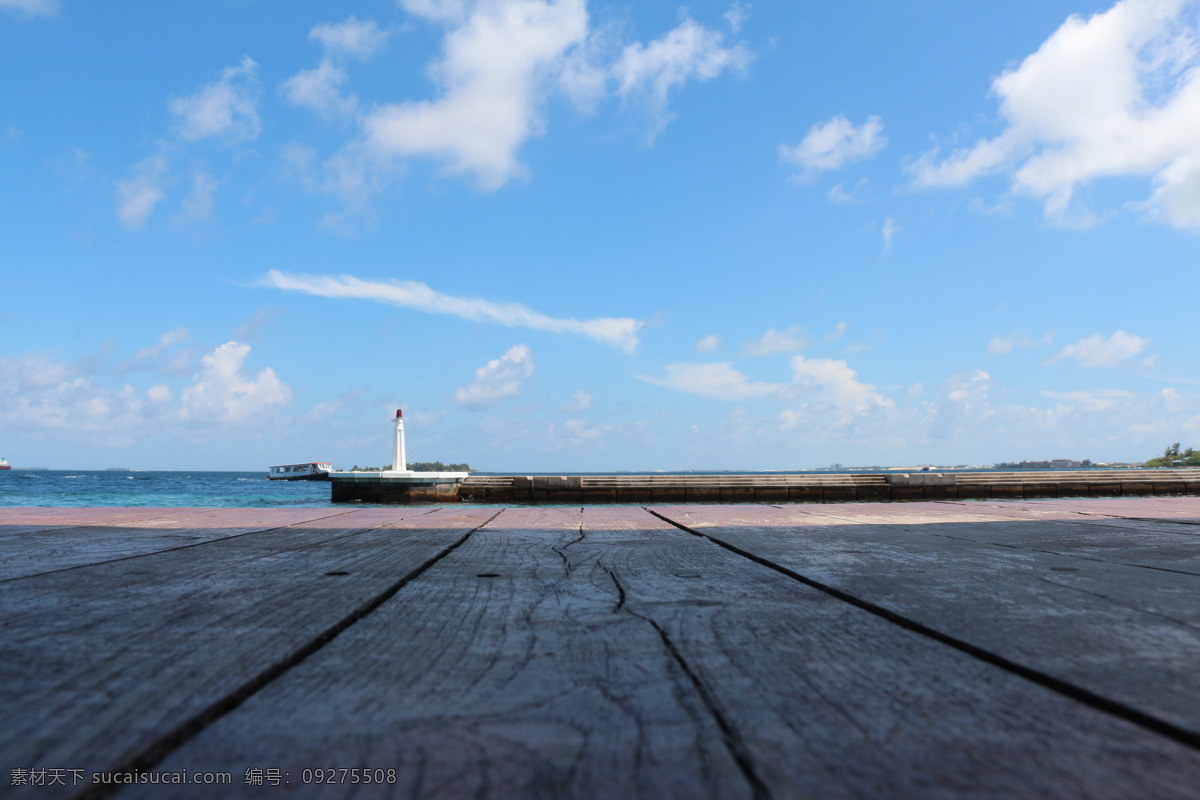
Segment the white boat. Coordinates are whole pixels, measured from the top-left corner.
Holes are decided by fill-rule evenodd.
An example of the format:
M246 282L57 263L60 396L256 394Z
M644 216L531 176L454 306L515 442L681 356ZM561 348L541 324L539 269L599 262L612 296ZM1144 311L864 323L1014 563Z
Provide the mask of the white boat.
M271 466L267 477L271 480L329 480L329 473L333 471L331 463L325 462L310 462L307 463Z
M2 457L0 457L0 471L4 470L8 470L12 469L8 462Z

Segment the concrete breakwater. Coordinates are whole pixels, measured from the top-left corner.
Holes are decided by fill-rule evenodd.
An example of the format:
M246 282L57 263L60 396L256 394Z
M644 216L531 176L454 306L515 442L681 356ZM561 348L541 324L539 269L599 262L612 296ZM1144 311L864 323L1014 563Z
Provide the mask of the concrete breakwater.
M550 504L657 503L810 503L872 501L876 502L999 498L1016 499L1100 496L1135 496L1200 494L1200 469L980 472L936 472L825 474L657 475L586 475L562 476L474 475L455 481L393 479L376 472L370 479L340 480L333 475L332 500L336 502L406 503L445 502Z

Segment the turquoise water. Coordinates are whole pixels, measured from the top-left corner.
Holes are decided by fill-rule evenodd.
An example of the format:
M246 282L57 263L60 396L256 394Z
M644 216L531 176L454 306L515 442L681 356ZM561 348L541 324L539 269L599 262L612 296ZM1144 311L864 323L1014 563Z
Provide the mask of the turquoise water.
M0 506L53 506L57 507L104 506L225 507L330 507L330 484L320 481L268 481L264 472L145 471L31 470L14 469L0 472Z

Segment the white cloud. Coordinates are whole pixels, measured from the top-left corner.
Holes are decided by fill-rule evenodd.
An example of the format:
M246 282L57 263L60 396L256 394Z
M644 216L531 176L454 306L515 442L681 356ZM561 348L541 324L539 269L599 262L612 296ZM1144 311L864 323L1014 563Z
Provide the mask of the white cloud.
M745 344L742 349L743 355L754 357L763 357L779 353L794 352L804 349L809 344L797 325L793 325L783 330L769 329L759 340Z
M991 407L990 398L992 380L989 374L981 370L974 370L968 373L959 373L948 379L942 388L940 402L932 402L925 404L928 421L927 435L936 440L946 440L967 436L983 422L996 416L996 411ZM1035 415L1027 413L1017 415L1020 419L1021 427L1025 427Z
M0 358L0 388L10 395L27 389L40 389L63 382L73 375L73 371L64 364L54 361L48 357L40 354L30 354L22 356Z
M751 381L728 362L698 364L690 363L673 363L665 366L666 376L662 378L639 376L640 379L649 383L716 399L738 401L776 395L782 390L782 385Z
M543 108L554 93L565 94L581 111L592 112L610 92L624 102L646 108L653 121L652 139L666 122L669 94L688 81L706 80L749 63L749 51L743 43L725 47L722 34L686 18L673 30L648 44L636 43L621 47L616 25L591 28L585 0L400 0L399 5L411 14L445 29L440 55L426 68L437 89L434 98L377 105L363 110L344 88L346 78L337 61L294 75L283 88L289 100L329 116L356 111L360 134L325 162L323 188L345 202L346 211L322 222L336 228L367 207L368 201L412 160L429 159L441 164L446 173L471 177L481 191L491 191L529 174L519 155L524 143L543 133ZM738 20L736 7L730 24Z
M988 345L988 351L990 355L1002 355L1011 352L1015 344L1015 340L1011 337L998 337L993 338Z
M1053 339L1052 333L1046 332L1041 337L1034 339L1026 335L1014 336L997 336L990 340L987 347L989 355L1003 355L1009 353L1016 347L1027 348L1041 347L1050 344Z
M359 105L357 95L343 93L343 86L348 82L348 75L343 63L349 58L368 60L386 48L389 33L370 20L361 21L351 15L344 22L319 24L310 30L309 38L322 42L325 54L316 68L299 71L281 85L281 90L291 105L306 107L327 118L340 116L351 117L357 113Z
M1078 406L1085 412L1094 413L1107 411L1137 396L1133 393L1121 390L1107 389L1109 390L1059 392L1045 391L1041 394Z
M257 99L259 87L256 62L245 55L238 66L226 68L218 80L202 87L193 94L170 101L169 109L177 118L176 130L183 139L193 141L214 137L230 143L254 140L262 130L257 108Z
M602 444L605 437L617 430L617 426L610 423L591 425L582 420L570 419L559 425L552 422L547 425L547 438L549 448L553 450L584 445L596 446Z
M853 369L843 360L794 356L789 361L792 371L792 380L784 383L753 382L728 362L704 363L674 363L666 365L664 377L638 376L642 381L715 399L731 401L747 401L757 399L802 400L801 409L790 416L793 421L810 412L836 411L842 422L880 409L891 410L895 402L875 390L874 386L861 382Z
M244 360L251 348L247 345L230 340L202 358L200 372L194 376L192 384L182 390L179 418L188 423L240 424L255 420L274 412L290 403L291 393L271 368L265 368L252 378L246 375L242 369Z
M252 378L244 373L241 366L249 348L234 341L213 350L204 359L203 367L181 394L165 383L153 384L141 391L129 384L111 380L114 376L136 371L170 373L162 364L165 352L188 335L185 327L163 333L155 344L139 350L131 360L115 367L96 359L83 359L70 366L40 354L0 358L0 428L16 432L58 432L67 437L76 433L88 433L88 441L109 446L129 446L158 436L179 434L181 423L206 435L216 429L241 423L264 422L290 402L291 393L268 368Z
M499 358L491 360L484 366L476 370L474 382L455 391L454 402L469 408L477 410L488 408L501 400L518 394L534 372L534 364L530 348L522 343L511 348Z
M133 361L157 363L171 347L187 338L191 334L186 326L180 326L162 334L156 344L141 348L133 357Z
M732 32L739 33L748 15L748 7L739 2L735 2L722 16L730 27Z
M372 20L359 20L352 15L340 23L325 23L317 25L309 31L309 38L320 41L329 55L353 57L365 60L377 55L387 46L388 32L383 30Z
M133 176L115 183L118 219L127 227L136 229L141 227L153 213L156 207L165 198L164 183L167 166L166 158L152 157L139 162L135 167Z
M819 123L812 126L803 140L795 145L779 145L778 152L781 160L802 169L801 176L811 176L818 172L838 169L846 164L872 157L886 147L887 139L882 135L883 125L880 117L872 115L860 126L856 126L843 116L838 115L824 123Z
M458 297L437 292L424 283L412 281L370 281L348 276L330 276L295 274L271 270L261 280L262 285L324 297L365 299L437 314L445 314L476 322L490 322L509 327L518 327L557 333L577 333L633 353L638 343L638 332L643 323L630 318L600 318L585 320L551 317L517 303L497 303L477 298Z
M7 11L19 17L29 18L41 16L46 17L57 15L61 9L60 0L0 0L0 10Z
M306 107L325 117L350 116L356 112L359 100L352 94L344 96L340 87L348 80L345 69L333 63L331 59L326 58L314 69L300 71L283 83L282 90L286 99L293 105Z
M586 410L591 407L593 400L592 396L584 390L580 390L572 396L572 400L562 407L564 411L573 412L578 412Z
M191 192L181 202L180 212L175 219L180 222L195 222L204 220L211 216L214 205L214 197L218 182L204 171L196 171L193 175Z
M709 334L699 339L695 344L695 352L716 352L720 349L721 343L720 335L715 334Z
M476 3L460 17L461 4L405 3L410 12L421 13L436 21L456 23L444 38L442 58L429 69L442 94L435 100L381 106L360 118L363 131L362 154L381 160L430 156L443 162L451 173L473 173L482 189L494 189L525 173L516 152L527 139L541 131L539 110L552 71L568 48L584 40L589 23L583 0L499 0Z
M867 178L862 178L851 187L847 189L844 183L840 182L831 187L826 194L827 199L832 202L845 205L858 202L863 194L869 182ZM804 176L799 176L798 180L804 180Z
M686 17L677 27L648 44L635 43L628 45L612 68L612 73L617 82L617 94L623 99L637 101L644 105L652 120L651 139L661 131L671 117L667 110L669 93L690 80L710 80L729 70L744 70L751 60L750 50L741 42L729 47L724 46L724 35Z
M398 0L398 4L410 14L435 22L448 23L460 22L465 18L469 0Z
M891 217L886 217L881 228L882 246L882 255L885 256L889 253L892 246L895 235L901 230L900 228Z
M958 186L986 174L1007 173L1014 192L1042 199L1047 217L1061 224L1083 228L1100 218L1075 203L1078 188L1104 177L1150 177L1155 189L1142 207L1177 227L1200 227L1200 139L1194 134L1200 111L1200 25L1196 22L1196 0L1122 0L1106 11L1086 19L1072 15L1038 50L992 82L1005 126L1000 134L944 156L936 150L925 154L911 168L919 186Z
M0 424L9 431L71 431L104 432L129 428L141 421L142 403L135 390L127 385L113 390L100 385L90 376L81 374L78 368L57 362L42 354L29 354L15 357L0 357Z
M156 404L168 402L172 396L172 391L167 385L156 385L149 388L146 392L147 400Z
M844 360L822 358L806 359L802 356L795 356L789 360L793 371L793 394L822 400L845 412L864 413L876 408L891 408L894 404L892 400L875 391L875 387L860 381L856 373Z
M835 324L834 329L825 337L826 341L833 341L842 337L848 329L848 323L843 321Z
M1106 339L1098 333L1065 347L1046 363L1051 364L1066 360L1074 360L1081 366L1093 368L1106 368L1119 366L1141 353L1150 344L1150 339L1141 337L1122 331L1117 331Z

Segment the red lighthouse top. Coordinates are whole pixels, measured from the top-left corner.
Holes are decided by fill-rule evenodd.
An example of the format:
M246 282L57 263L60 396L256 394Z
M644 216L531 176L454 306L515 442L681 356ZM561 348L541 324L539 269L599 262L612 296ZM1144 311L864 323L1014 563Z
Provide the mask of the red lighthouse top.
M402 418L402 410L397 408L396 413L396 418L398 419Z

